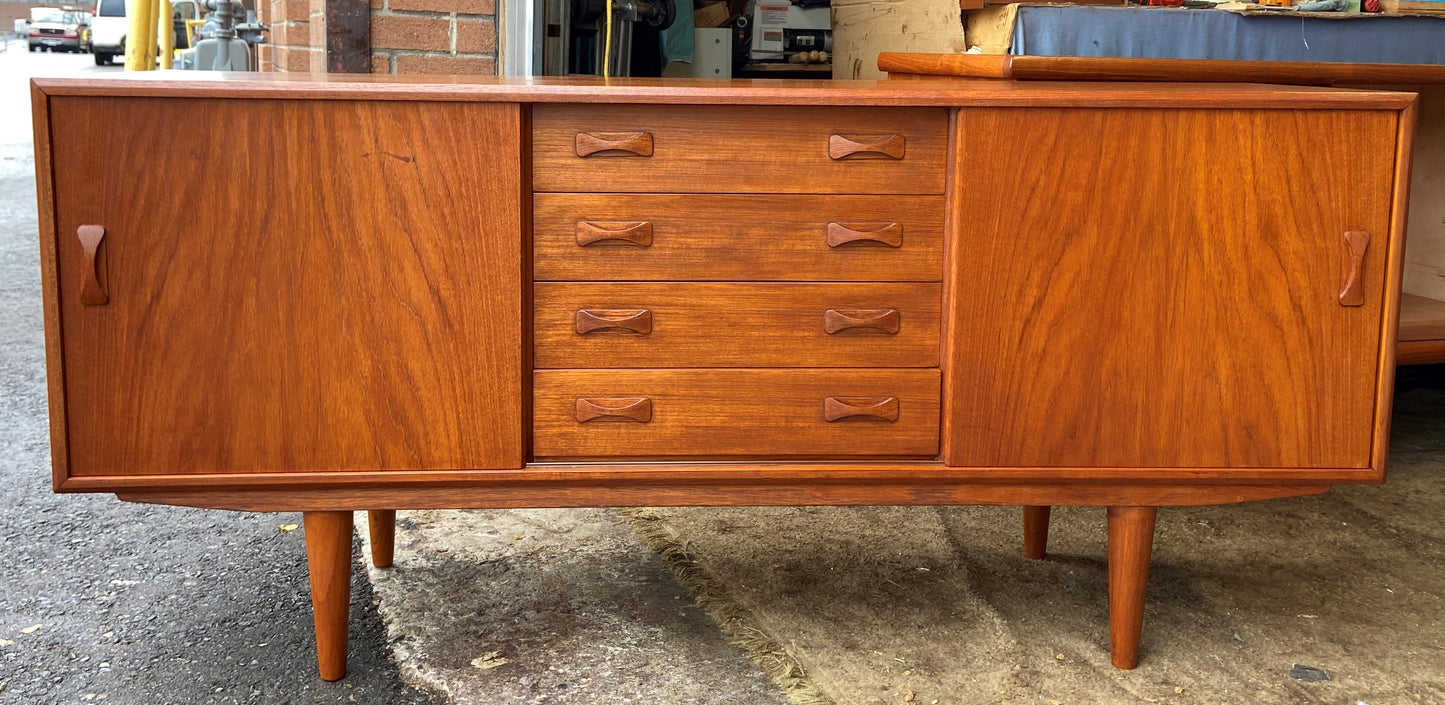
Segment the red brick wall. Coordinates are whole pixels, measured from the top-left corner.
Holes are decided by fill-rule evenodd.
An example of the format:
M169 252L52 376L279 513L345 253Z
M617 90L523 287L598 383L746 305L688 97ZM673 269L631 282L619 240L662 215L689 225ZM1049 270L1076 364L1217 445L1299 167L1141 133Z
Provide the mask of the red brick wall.
M372 73L495 74L497 45L496 0L371 0ZM261 69L279 71L325 71L325 29L324 0L269 0L269 7L262 13L271 27L270 45L261 50Z
M497 39L495 0L372 0L372 73L495 74Z

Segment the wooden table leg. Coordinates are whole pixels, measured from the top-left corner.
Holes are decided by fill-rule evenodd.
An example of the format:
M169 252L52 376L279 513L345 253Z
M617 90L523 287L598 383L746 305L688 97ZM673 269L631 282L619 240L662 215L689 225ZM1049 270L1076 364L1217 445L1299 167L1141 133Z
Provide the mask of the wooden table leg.
M1036 559L1043 559L1046 555L1050 520L1051 506L1023 506L1024 553L1027 558Z
M373 565L378 568L386 568L393 566L394 554L395 520L396 516L396 510L370 510L368 514L369 534Z
M1153 507L1112 506L1107 509L1107 526L1111 659L1113 666L1122 669L1134 669L1138 662L1148 575L1157 510Z
M311 590L319 672L322 679L328 681L339 680L346 675L347 639L350 591L353 514L349 511L303 512L304 526Z

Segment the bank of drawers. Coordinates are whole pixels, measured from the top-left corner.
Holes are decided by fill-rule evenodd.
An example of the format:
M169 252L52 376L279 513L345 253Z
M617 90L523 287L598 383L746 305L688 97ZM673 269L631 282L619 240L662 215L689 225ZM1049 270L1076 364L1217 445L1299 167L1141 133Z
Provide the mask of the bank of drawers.
M940 324L946 115L941 109L710 107L705 120L689 107L537 105L533 115L534 366L533 455L539 459L807 457L933 457L938 453Z

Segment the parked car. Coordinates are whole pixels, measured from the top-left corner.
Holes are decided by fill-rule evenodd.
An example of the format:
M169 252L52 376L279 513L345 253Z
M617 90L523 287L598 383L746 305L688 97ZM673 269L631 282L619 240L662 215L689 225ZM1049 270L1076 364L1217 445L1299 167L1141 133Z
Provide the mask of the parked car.
M97 0L91 28L92 48L96 65L109 65L116 56L123 56L125 51L125 38L128 27L126 13L126 0Z
M85 13L79 11L53 8L33 8L27 34L29 50L33 52L42 50L51 51L83 52L89 50L91 32Z

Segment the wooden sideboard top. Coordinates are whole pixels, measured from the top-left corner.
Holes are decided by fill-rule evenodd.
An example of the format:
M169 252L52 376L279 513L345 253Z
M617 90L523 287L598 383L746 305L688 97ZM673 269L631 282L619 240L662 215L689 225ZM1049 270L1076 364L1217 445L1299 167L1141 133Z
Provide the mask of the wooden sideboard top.
M419 100L476 102L902 106L1249 108L1313 108L1406 109L1414 103L1414 93L1389 91L1233 83L1200 84L1148 83L1008 82L984 79L959 79L928 81L721 80L701 79L621 79L536 77L405 76L352 74L221 73L222 72L143 72L103 78L37 78L32 80L35 91L46 96L112 96L216 98Z

